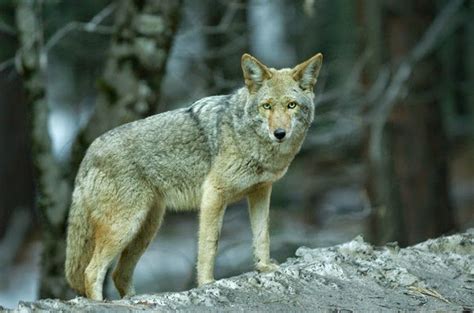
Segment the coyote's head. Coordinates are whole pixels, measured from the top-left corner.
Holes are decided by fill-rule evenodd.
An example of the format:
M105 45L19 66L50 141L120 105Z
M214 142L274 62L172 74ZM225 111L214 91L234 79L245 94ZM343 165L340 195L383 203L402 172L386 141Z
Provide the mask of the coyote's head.
M286 68L278 70L268 67L249 54L243 54L241 62L245 83L250 95L245 110L246 114L251 117L256 123L260 124L258 131L260 135L271 140L276 143L280 143L295 137L301 138L313 120L314 114L313 91L322 63L322 54L318 53L313 57L291 69Z

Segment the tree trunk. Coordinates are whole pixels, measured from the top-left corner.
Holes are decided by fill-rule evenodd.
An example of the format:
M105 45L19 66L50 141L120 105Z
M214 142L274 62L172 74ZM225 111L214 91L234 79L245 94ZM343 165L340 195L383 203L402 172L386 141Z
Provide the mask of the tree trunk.
M0 290L8 285L8 279L16 259L23 244L26 235L36 228L32 226L34 204L34 192L33 188L30 143L27 122L27 112L22 91L21 81L19 77L13 73L13 66L0 66L0 105L0 230ZM0 27L0 40L2 47L0 54L1 63L5 60L12 57L17 49L16 34L13 30L11 32L5 31L5 26ZM14 17L15 8L12 6L2 7L1 19L5 15Z
M79 134L72 151L72 164L70 177L73 179L84 154L87 148L94 139L108 130L118 126L150 115L157 112L161 81L165 73L166 63L179 22L180 14L181 0L148 0L144 1L136 0L121 0L116 13L115 28L103 76L98 82L99 93L96 105L95 111L88 124Z
M46 57L42 51L42 44L43 38L41 18L42 1L20 0L18 4L16 15L16 21L18 29L20 45L19 56L20 64L18 70L23 75L25 89L27 96L28 108L30 119L30 131L32 147L32 151L38 197L37 205L41 216L43 235L43 250L41 270L40 297L66 297L70 291L63 277L64 243L64 233L66 213L64 209L64 204L70 192L69 185L62 175L59 166L52 153L51 140L48 129L48 116L49 110L46 98L46 79L45 75Z
M440 66L435 56L430 54L412 65L406 89L408 93L403 99L397 100L383 130L379 158L375 158L369 152L369 176L367 184L368 194L374 209L371 226L373 241L380 243L396 241L403 245L411 244L455 229L454 213L448 196L448 167L447 159L449 154L440 107L439 99L436 94ZM402 61L411 54L434 19L436 11L431 1L417 0L408 2L391 2L384 13L383 27L386 40L388 62L392 68L404 66Z
M3 151L0 155L0 242L6 231L10 226L10 218L16 210L27 210L30 216L33 215L34 190L33 192L30 143L27 125L27 111L25 105L25 100L23 96L20 78L16 75L12 75L13 67L0 70L0 151ZM13 56L17 48L16 42L14 42L13 37L8 38L0 33L0 41L4 50L2 56L2 60L9 56ZM5 13L14 15L14 9ZM24 221L25 225L30 221Z

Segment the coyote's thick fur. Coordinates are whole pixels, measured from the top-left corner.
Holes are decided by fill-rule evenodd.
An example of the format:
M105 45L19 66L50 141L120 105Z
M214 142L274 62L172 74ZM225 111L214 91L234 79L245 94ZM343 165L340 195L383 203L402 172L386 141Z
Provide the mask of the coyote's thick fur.
M198 285L202 285L214 281L213 271L218 239L226 206L244 197L248 199L256 266L259 271L271 271L278 267L269 260L269 207L272 184L283 176L300 148L314 115L313 91L322 63L322 55L318 54L291 69L275 69L267 67L250 55L244 53L241 62L246 86L231 94L204 98L189 107L159 114L115 128L96 139L89 148L81 164L76 178L69 218L65 269L68 282L79 293L98 300L103 298L102 289L105 274L112 261L120 256L112 277L121 296L132 295L134 291L132 280L135 265L159 229L166 208L177 210L199 209L199 234L197 272Z

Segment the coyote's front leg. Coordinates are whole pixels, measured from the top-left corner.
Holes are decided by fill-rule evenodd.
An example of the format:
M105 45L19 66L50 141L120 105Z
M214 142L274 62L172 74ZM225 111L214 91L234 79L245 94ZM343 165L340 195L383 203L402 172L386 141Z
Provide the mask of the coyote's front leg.
M267 184L252 191L248 196L249 212L253 237L254 252L256 263L256 268L258 271L265 272L273 271L279 268L277 264L273 263L270 258L269 218L269 213L270 199L272 187L271 184Z
M204 188L200 211L199 226L198 251L197 272L198 286L200 286L214 281L214 266L217 247L225 209L225 203L221 193L212 186L209 186Z

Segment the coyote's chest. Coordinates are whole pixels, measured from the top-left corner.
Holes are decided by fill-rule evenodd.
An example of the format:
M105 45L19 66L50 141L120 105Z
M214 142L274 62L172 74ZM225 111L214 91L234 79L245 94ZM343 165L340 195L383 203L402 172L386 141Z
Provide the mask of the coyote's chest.
M227 192L226 198L233 202L238 200L245 196L256 187L263 184L271 184L281 178L286 172L288 168L289 162L280 167L272 166L275 164L263 163L253 158L246 158L248 159L236 160L233 163L226 166L222 166L220 171L215 171L213 174L214 177L218 177L217 181L218 181L222 190L226 190ZM226 168L228 170L221 170Z
M251 172L246 175L243 179L237 180L230 180L231 185L228 188L229 192L227 198L230 202L234 202L239 200L246 196L250 193L255 189L259 188L259 186L271 184L276 181L280 179L286 173L287 167L281 170L276 172L270 171L263 171L259 173Z

